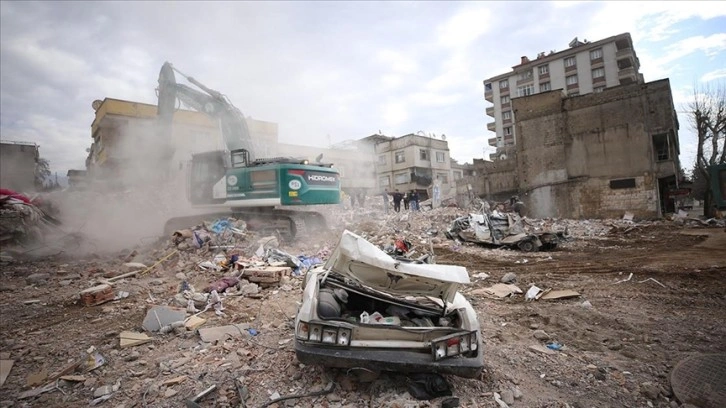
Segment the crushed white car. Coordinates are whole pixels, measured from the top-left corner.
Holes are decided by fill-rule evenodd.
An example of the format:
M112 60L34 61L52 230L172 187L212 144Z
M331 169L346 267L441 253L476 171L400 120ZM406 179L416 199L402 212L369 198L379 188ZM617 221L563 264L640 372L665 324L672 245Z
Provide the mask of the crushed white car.
M301 363L342 368L362 368L373 371L393 371L405 373L427 372L477 378L483 367L483 354L480 328L476 313L471 305L458 290L460 286L470 283L467 269L461 266L425 263L400 257L392 257L361 237L349 231L344 231L338 245L327 262L312 269L306 274L302 302L295 321L296 355Z

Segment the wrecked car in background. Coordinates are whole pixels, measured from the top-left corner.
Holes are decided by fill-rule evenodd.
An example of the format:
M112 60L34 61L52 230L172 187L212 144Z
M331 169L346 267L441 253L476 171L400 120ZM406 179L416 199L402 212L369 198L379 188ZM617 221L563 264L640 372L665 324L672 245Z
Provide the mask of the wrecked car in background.
M465 377L478 377L483 367L482 342L479 323L474 309L458 290L460 286L470 283L467 269L459 266L430 264L398 257L394 258L356 234L345 230L338 245L326 263L310 270L305 277L302 304L295 320L296 354L301 363L343 368L362 368L376 372L385 371L449 374Z
M489 245L516 248L526 252L555 249L558 243L566 237L568 231L560 232L546 232L528 233L524 230L520 216L514 213L500 213L496 211L492 213L472 214L455 219L446 233L447 238Z

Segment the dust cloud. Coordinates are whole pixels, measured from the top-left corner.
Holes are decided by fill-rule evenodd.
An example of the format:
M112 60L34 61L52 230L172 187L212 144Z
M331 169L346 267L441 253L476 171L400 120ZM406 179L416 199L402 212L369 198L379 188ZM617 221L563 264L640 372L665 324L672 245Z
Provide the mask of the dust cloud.
M56 247L61 246L65 253L87 254L115 252L150 243L162 236L164 225L168 219L201 212L193 209L187 199L187 184L188 164L192 153L215 149L208 143L200 143L188 136L195 133L195 129L188 129L175 124L173 140L163 140L158 131L156 120L147 120L109 130L104 142L110 154L104 170L91 175L88 185L81 188L70 188L64 191L54 193L48 197L57 211L57 216L62 223L58 236L46 238L61 241L52 243Z

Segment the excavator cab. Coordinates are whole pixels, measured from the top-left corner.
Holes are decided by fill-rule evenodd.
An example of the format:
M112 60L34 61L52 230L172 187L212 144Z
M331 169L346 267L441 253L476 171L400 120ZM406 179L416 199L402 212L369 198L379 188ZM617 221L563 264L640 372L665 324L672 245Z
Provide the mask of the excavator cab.
M188 198L193 205L216 204L224 203L226 199L225 192L226 159L227 155L224 151L212 151L192 155L192 158L189 177L188 194Z

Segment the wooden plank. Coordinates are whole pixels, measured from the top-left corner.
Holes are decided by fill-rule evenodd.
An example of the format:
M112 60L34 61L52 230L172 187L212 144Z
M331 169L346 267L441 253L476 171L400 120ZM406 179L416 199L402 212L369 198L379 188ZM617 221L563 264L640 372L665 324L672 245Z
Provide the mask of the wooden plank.
M120 348L124 348L136 346L147 343L151 341L150 337L143 333L134 332L130 331L125 331L120 334Z

